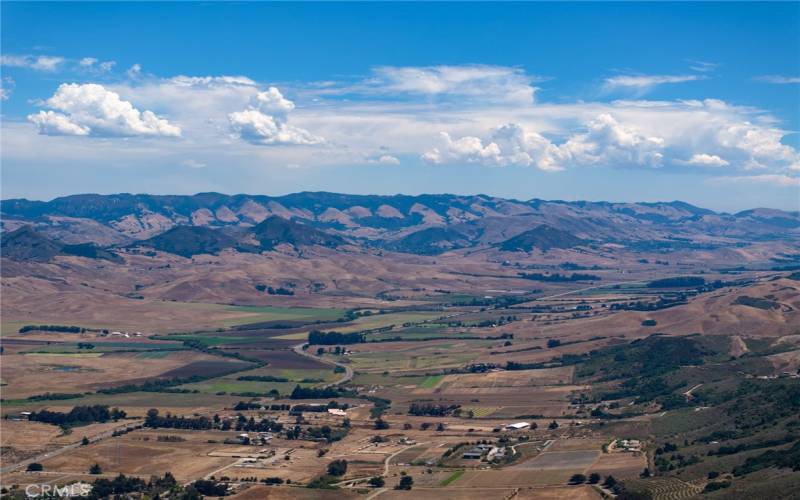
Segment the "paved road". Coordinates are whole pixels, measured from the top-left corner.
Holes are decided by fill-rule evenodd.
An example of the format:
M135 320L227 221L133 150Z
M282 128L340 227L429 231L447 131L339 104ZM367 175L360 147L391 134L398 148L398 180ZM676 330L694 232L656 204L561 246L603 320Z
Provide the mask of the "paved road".
M354 373L353 369L348 365L327 359L314 355L303 349L303 344L298 344L292 348L298 354L310 358L323 363L337 366L342 368L346 371L340 379L323 387L329 387L343 384L353 379Z
M401 453L415 446L427 444L426 441L422 443L418 443L411 445L405 447L388 456L384 462L384 470L381 476L384 477L388 477L389 473L390 465L391 460ZM370 479L373 476L356 478L336 483L335 486L350 486L354 483ZM386 488L380 488L373 491L367 498L367 500L374 497L387 490Z
M67 445L55 450L43 453L25 460L21 462L0 468L0 474L5 474L16 471L34 462L41 462L49 458L60 455L66 452L82 446L79 440L78 442ZM111 437L115 431L127 430L143 424L144 420L136 420L138 421L129 422L124 425L91 437L89 442L93 443Z

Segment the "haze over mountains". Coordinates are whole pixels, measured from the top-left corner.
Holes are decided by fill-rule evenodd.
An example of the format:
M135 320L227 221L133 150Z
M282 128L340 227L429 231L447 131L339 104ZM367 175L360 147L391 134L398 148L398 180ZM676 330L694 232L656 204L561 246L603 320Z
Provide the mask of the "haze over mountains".
M70 245L91 243L103 247L143 246L182 256L219 252L226 249L256 253L275 249L278 245L375 248L430 255L461 248L528 252L573 248L585 245L616 245L633 250L664 248L711 249L763 241L800 241L800 213L758 208L733 214L719 213L681 202L645 203L572 202L535 200L521 201L485 196L431 195L405 196L352 195L320 192L302 192L279 197L206 193L189 196L130 195L73 195L46 202L14 198L0 202L4 232L27 226L34 228L15 235L33 244L32 238L45 237L53 242L50 249L33 253L39 257L74 252ZM14 258L12 253L8 236L4 240L4 255ZM83 246L83 254L93 246Z

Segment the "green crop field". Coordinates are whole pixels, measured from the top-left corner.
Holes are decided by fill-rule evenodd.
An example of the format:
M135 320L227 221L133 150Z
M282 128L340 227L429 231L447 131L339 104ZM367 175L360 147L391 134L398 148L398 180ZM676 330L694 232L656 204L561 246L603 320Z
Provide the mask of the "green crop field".
M272 321L305 321L309 322L322 321L334 321L342 317L345 313L345 309L329 308L288 307L266 306L233 306L221 304L205 303L171 302L159 302L165 307L173 307L177 308L234 313L233 317L229 317L221 320L219 325L228 327L240 325Z
M407 323L418 323L423 321L436 319L440 317L442 313L436 312L397 312L399 313L376 314L360 317L349 323L340 327L335 328L335 330L345 333L386 327L392 325L398 328Z
M443 375L435 375L433 376L429 376L422 380L419 386L426 389L431 389L437 386L443 378Z
M160 359L165 358L176 352L175 350L153 350L151 351L143 351L137 355L138 358L147 359Z
M232 393L254 393L265 394L275 389L282 394L289 394L297 385L308 387L319 385L331 382L337 377L332 370L322 370L314 369L310 370L292 369L271 369L267 367L228 375L200 382L179 386L184 389L195 390L205 394ZM287 379L285 382L278 381L238 380L242 376L268 376Z
M453 473L445 479L444 480L440 482L440 486L444 487L449 485L450 484L455 481L463 475L465 471L463 470L458 470Z
M241 337L231 334L209 333L211 334L183 334L163 336L154 336L153 339L159 340L184 341L197 342L206 347L212 347L231 344L254 344L263 342L263 339L258 337Z

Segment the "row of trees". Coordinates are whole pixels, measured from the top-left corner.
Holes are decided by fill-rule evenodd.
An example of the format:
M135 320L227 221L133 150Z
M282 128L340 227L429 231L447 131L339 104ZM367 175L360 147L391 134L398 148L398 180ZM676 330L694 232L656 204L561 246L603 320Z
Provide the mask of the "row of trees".
M437 416L437 417L450 415L460 410L460 405L440 405L429 403L424 403L412 402L409 408L408 412L410 415L421 416Z
M25 333L31 331L46 331L51 332L74 333L84 333L86 329L78 326L56 325L25 325L18 330L19 333Z
M348 344L364 343L364 334L359 332L345 333L335 332L337 331L324 332L317 330L311 330L308 335L308 344L313 345L325 345Z
M154 428L171 428L180 429L203 430L212 429L212 420L205 416L191 417L176 416L168 413L164 416L159 415L158 409L150 409L147 413L144 426Z
M32 412L28 418L32 421L36 421L66 427L85 425L98 422L102 423L112 420L124 419L127 413L117 408L109 409L108 405L92 405L90 406L75 406L71 411L67 413L44 410L37 412Z
M290 395L290 399L296 400L299 399L324 399L340 397L349 395L345 391L332 387L317 388L311 387L302 387L298 384Z

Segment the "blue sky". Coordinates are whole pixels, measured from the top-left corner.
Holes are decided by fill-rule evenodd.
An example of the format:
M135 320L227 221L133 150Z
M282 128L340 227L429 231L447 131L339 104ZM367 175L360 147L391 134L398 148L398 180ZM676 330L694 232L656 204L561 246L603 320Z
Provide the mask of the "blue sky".
M43 199L80 192L190 193L208 191L278 194L303 190L325 190L358 193L482 192L505 197L626 201L684 200L706 207L729 211L760 206L797 210L800 206L800 3L684 3L424 4L198 3L2 3L2 196Z

